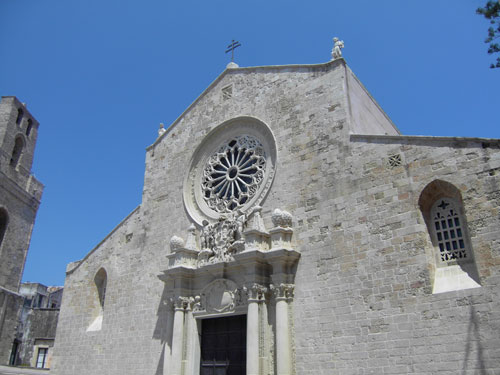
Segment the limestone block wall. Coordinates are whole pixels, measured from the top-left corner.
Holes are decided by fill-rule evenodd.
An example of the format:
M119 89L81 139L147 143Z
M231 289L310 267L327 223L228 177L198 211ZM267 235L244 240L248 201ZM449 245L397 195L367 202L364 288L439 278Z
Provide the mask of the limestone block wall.
M34 223L38 206L38 202L32 202L26 194L19 193L18 189L8 178L2 178L2 174L0 171L0 207L2 207L8 212L8 219L7 229L0 250L0 285L10 290L17 292L20 283ZM13 190L18 194L12 194Z
M22 296L18 294L2 288L0 288L0 364L9 364L10 355L14 340L16 336L16 328L17 330L19 312L21 308L23 300Z
M295 318L297 374L446 374L469 373L498 373L500 366L497 346L500 329L499 298L499 181L497 173L500 153L498 141L407 137L389 137L353 136L345 156L344 173L320 182L327 190L315 185L315 205L311 207L312 196L302 200L298 224L304 229L299 240L302 253L296 280ZM426 185L436 179L448 181L461 191L473 250L480 276L481 288L432 294L435 251L418 205L419 196ZM388 158L396 154L401 155L402 165L393 168L389 167Z
M156 366L161 349L161 341L153 339L156 320L156 313L160 302L161 284L157 277L162 259L148 250L143 212L139 208L134 211L83 260L69 265L57 330L51 373L71 374L80 373L135 373L139 374L154 373L151 368ZM100 269L105 269L107 276L106 296L102 313L102 324L99 329L89 330L99 313L99 298L94 279Z
M35 343L43 341L44 346L52 347L56 332L59 313L59 309L50 309L46 308L36 309L29 308L26 312L26 316L24 322L21 348L18 354L18 360L17 365L36 367L37 350ZM51 350L49 348L49 355Z

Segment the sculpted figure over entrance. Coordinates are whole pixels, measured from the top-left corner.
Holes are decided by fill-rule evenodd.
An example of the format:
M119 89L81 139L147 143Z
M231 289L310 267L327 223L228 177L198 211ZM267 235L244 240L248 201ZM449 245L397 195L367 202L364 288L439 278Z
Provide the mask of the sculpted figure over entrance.
M256 207L247 213L239 210L232 214L228 215L221 215L219 219L214 223L210 224L207 220L203 220L203 226L200 235L200 240L201 250L198 257L199 265L210 263L229 261L233 260L233 255L244 250L245 244L245 240L243 236L244 229L249 218L260 207Z

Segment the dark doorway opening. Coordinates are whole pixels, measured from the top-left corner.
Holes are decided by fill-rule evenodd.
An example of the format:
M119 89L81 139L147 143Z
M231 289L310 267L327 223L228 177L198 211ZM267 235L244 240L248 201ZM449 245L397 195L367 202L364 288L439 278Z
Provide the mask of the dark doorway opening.
M9 361L9 365L13 366L16 365L17 359L18 350L19 346L19 343L16 339L13 343L13 347L12 348L10 357Z
M201 366L200 375L246 375L246 315L239 315L227 317L206 319L202 320L201 329L202 333L201 340Z

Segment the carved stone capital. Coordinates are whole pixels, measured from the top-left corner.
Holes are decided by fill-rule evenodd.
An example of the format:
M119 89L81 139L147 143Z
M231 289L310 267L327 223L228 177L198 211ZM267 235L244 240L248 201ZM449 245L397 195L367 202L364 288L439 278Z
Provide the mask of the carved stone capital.
M179 296L175 298L174 299L174 308L176 311L180 310L184 311L191 310L192 306L194 302L194 297L189 297Z
M292 300L294 296L294 284L289 284L281 283L283 284L275 285L271 285L270 289L271 289L276 299L279 299Z
M256 302L254 301L261 302L265 301L265 296L268 290L265 286L255 283L249 288L248 289L248 298L249 302L251 301Z

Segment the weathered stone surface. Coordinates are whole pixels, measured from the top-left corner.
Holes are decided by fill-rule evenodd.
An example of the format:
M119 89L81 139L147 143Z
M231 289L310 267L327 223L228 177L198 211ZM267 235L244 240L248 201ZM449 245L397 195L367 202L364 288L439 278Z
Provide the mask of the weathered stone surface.
M17 293L19 288L36 214L39 206L43 189L43 185L31 175L31 169L36 143L39 124L29 112L26 107L14 97L2 97L0 104L0 218L0 273L0 295L4 296L0 303L0 364L8 364L16 329L19 309L22 304L22 297Z
M272 213L277 208L293 214L293 248L301 253L295 272L293 300L288 311L292 336L291 372L298 374L439 374L472 373L480 368L490 374L500 371L498 341L500 310L500 265L499 202L500 141L496 140L402 136L360 85L349 91L355 78L341 58L326 64L307 66L232 68L220 76L147 150L143 202L105 240L68 271L57 336L52 374L171 374L170 359L182 357L182 353L173 352L174 312L170 298L176 290L191 290L193 285L179 285L157 278L168 267L169 241L174 235L183 237L192 222L183 205L183 185L194 153L208 133L226 121L243 116L254 117L271 128L277 146L276 171L267 197L259 203L265 228L273 228ZM432 294L437 256L418 202L424 188L436 179L447 181L459 190L481 287ZM101 266L107 270L108 280L101 331L87 332L98 300L93 279ZM222 262L203 274L206 284L224 277L239 285L249 275L227 270ZM288 364L274 360L277 344L282 352L289 344L266 336L271 349L265 373L276 374ZM269 332L276 332L276 317L288 310L269 304ZM228 300L216 308L231 310L236 293L229 287L219 294ZM189 317L191 304L202 303L193 296L176 307ZM259 321L258 306L249 303L249 319ZM196 373L199 363L186 361L185 373ZM177 269L187 279L195 269ZM221 91L231 85L230 98ZM188 353L186 358L196 358L196 351ZM197 330L189 324L187 330Z

